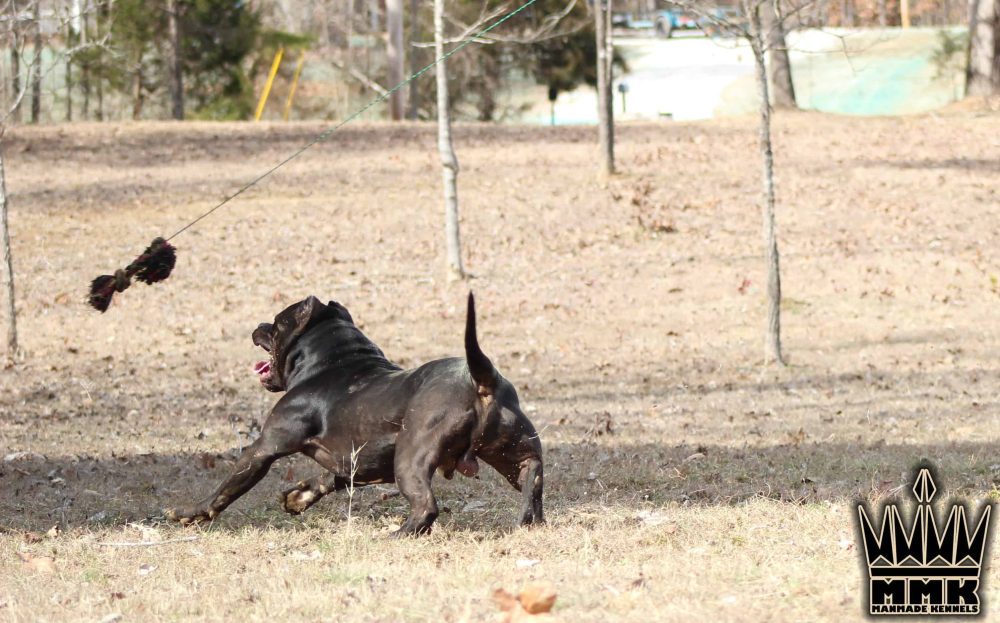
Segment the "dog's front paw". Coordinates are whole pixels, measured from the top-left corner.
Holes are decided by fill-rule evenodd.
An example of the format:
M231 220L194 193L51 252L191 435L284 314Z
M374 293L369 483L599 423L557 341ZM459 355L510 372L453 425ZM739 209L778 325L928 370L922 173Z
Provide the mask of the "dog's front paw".
M392 539L398 539L410 537L417 537L430 534L431 530L431 525L422 525L410 520L408 520L403 523L399 529L389 534Z
M308 483L303 481L296 484L296 486L283 492L280 498L283 508L287 513L295 515L301 514L316 502L321 496L310 487Z
M169 520L178 522L183 525L192 525L200 522L213 520L219 514L211 509L207 509L191 506L193 507L179 507L164 510L164 516Z

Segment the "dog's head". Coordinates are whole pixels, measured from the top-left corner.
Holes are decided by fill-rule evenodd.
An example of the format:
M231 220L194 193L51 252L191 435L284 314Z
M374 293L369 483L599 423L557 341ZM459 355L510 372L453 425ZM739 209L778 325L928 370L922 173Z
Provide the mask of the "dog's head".
M252 333L253 342L269 353L270 359L258 362L254 368L260 381L267 390L274 392L286 391L289 378L293 373L296 362L295 357L288 357L293 351L297 341L314 326L323 321L335 319L353 323L353 319L344 307L332 301L325 305L315 297L311 296L286 308L275 317L273 323L261 323Z

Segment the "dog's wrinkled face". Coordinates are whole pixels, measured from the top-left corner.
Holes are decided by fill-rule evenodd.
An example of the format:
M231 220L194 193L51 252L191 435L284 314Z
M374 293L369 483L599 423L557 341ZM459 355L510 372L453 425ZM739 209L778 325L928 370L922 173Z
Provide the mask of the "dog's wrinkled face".
M325 305L315 297L312 296L288 307L276 316L273 323L262 323L252 332L252 339L255 345L259 346L270 354L270 359L256 363L254 369L264 387L271 392L286 391L288 379L294 365L294 361L288 361L288 356L298 339L314 325L324 320L337 319L353 322L350 315L344 307L332 301Z

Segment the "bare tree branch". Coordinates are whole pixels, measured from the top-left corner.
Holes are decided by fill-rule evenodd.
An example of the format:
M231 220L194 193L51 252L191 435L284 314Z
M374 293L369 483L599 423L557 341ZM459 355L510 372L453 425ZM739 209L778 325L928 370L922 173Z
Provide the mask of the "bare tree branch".
M569 0L565 8L544 18L541 25L537 29L524 31L521 35L505 35L494 32L489 33L478 38L475 43L486 44L500 43L527 44L539 43L572 34L580 30L585 24L581 22L573 27L556 31L556 27L574 10L578 0ZM453 44L462 42L489 23L507 12L511 6L505 4L488 13L484 10L473 24L466 24L446 12L444 17L449 23L462 29L462 33L455 37L445 40L444 44ZM417 48L433 47L434 42L415 42L410 45Z

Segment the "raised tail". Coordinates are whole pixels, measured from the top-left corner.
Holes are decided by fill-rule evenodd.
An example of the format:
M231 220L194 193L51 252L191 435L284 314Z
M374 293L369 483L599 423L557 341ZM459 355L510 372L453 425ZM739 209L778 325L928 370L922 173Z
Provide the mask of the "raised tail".
M491 361L482 351L478 343L476 332L475 305L473 294L470 290L468 299L467 320L465 335L465 346L467 362L471 375L477 386L478 391L482 395L491 394L496 387L497 379L497 372Z

